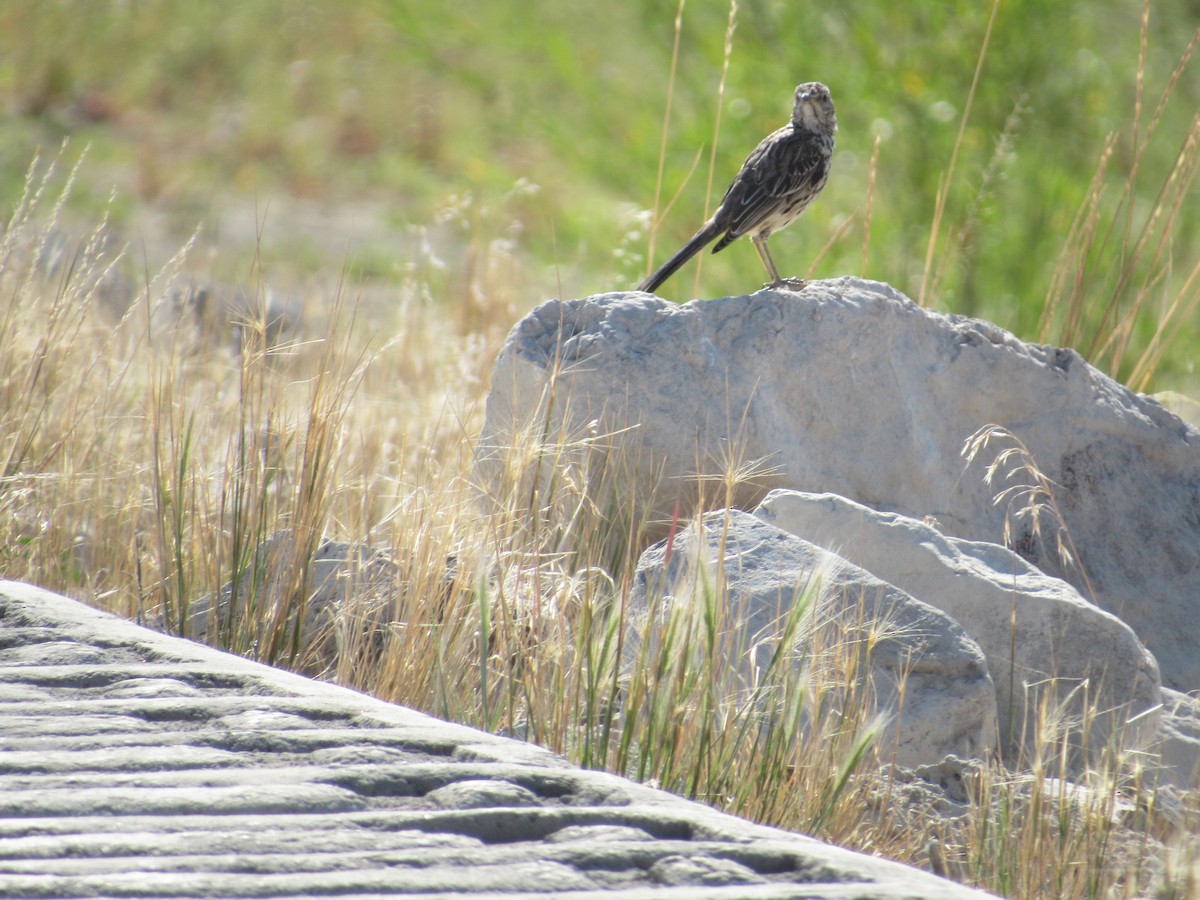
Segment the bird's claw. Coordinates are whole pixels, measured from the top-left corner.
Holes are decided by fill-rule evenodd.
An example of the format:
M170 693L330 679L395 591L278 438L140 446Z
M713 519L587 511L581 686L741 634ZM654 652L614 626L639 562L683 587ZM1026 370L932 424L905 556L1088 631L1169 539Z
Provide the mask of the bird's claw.
M768 283L764 284L764 289L768 289L777 290L781 289L796 292L800 292L810 283L805 279L794 277L788 278L781 278Z

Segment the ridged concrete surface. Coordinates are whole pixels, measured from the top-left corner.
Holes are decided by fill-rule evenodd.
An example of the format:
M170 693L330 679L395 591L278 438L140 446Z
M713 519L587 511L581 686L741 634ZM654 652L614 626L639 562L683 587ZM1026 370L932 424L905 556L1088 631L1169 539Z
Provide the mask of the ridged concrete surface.
M738 819L611 775L580 770L535 747L447 723L341 688L303 678L145 629L45 591L12 582L0 582L0 897L52 898L201 897L261 898L423 896L622 898L962 898L986 896L914 870Z

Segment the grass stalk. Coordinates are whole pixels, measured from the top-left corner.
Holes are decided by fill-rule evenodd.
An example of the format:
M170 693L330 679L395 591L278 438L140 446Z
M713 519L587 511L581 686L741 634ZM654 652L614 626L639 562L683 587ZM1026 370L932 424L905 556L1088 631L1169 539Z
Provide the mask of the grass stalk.
M666 100L663 117L653 205L648 241L646 276L652 272L657 233L662 220L660 213L662 188L666 159L671 116L682 32L682 24L686 0L679 0L674 21L674 30L670 65L666 89Z
M733 43L737 20L738 7L737 0L730 0L728 18L723 48L721 75L718 84L712 138L710 148L703 217L706 222L711 210L713 184L716 170L716 158L720 135L722 116L725 103L725 96L728 74L733 51ZM693 290L698 296L700 285L700 278L704 257L702 252L698 257L695 273Z
M929 238L927 246L921 283L916 303L921 306L928 306L934 299L930 292L932 278L934 271L934 260L948 196L952 185L957 162L974 102L1001 0L993 0L988 21L977 58L976 66L960 120L959 127L946 172L939 180Z

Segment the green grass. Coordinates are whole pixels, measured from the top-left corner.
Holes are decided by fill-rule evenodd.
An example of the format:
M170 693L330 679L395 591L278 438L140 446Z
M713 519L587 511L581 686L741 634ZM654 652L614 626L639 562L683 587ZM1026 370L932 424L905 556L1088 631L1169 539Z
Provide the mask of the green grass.
M771 244L782 269L803 272L825 247L815 275L868 274L943 309L991 317L1027 338L1069 342L1137 387L1193 390L1196 325L1195 145L1185 142L1200 100L1194 70L1171 82L1194 27L1184 0L1155 2L1143 31L1141 6L1110 0L1069 11L1035 0L1005 2L981 55L988 5L747 6L687 5L671 82L676 3L586 5L551 2L304 4L26 2L0 6L0 95L12 114L0 140L0 197L13 213L0 241L0 464L0 571L132 616L182 623L192 606L233 580L242 586L215 642L258 659L311 671L457 721L533 739L583 764L626 773L741 814L931 868L1013 897L1194 896L1193 822L1171 836L1134 758L1100 747L1086 794L1066 796L1061 776L1070 741L1054 708L1040 711L1030 757L1011 770L990 763L972 778L970 814L947 825L895 803L886 746L843 636L811 627L812 595L798 590L793 627L809 629L808 657L780 657L749 694L728 662L739 653L718 573L694 572L687 604L660 610L664 637L633 649L624 616L637 555L651 533L627 487L634 462L603 455L603 435L529 434L503 459L505 486L483 510L470 481L491 364L511 324L547 294L574 296L631 286L646 271L649 220L663 147L658 261L703 220L710 159L717 193L761 136L785 120L794 83L817 77L832 85L841 127L834 179L818 204ZM382 546L395 552L396 622L368 641L349 629L335 658L303 632L310 549L324 537ZM220 316L172 323L157 306L179 274L298 298L304 327L272 346L252 313L238 353ZM704 261L700 294L745 293L764 279L748 243ZM713 500L735 496L754 462L731 459ZM38 261L43 244L68 234L68 266L48 272ZM283 528L297 541L264 567L260 545ZM696 281L689 267L666 286L669 297L688 297ZM555 475L536 494L524 473L536 462ZM940 185L945 197L929 268L926 263ZM578 474L599 465L590 489ZM722 78L720 133L712 148ZM628 678L619 661L637 652Z
M140 228L148 206L177 246L203 221L206 241L224 250L227 218L275 208L261 254L295 263L298 225L287 198L302 198L329 208L359 204L365 227L348 251L370 257L375 272L406 256L404 229L429 224L465 196L494 209L520 180L539 188L507 203L505 228L532 266L526 304L548 291L577 295L629 286L645 271L645 242L629 247L630 213L653 205L677 6L668 2L606 6L494 0L450 7L405 0L344 6L328 3L193 4L176 0L130 5L26 0L0 9L0 96L15 114L0 141L0 196L12 203L35 146L55 147L64 136L92 144L91 165L73 203L88 224L117 184L119 221ZM1115 136L1103 208L1125 230L1125 211L1114 208L1117 193L1137 162L1131 204L1135 229L1159 193L1200 103L1200 81L1186 75L1174 90L1154 136L1146 142L1146 126L1195 25L1183 0L1162 0L1151 7L1142 66L1143 107L1135 130L1142 10L1136 0L1109 0L1067 10L1044 0L1012 0L1000 6L946 199L932 305L992 319L1027 338L1055 339L1038 328L1055 267L1109 134ZM861 274L866 187L875 140L880 140L867 273L916 296L920 292L936 194L950 160L990 11L986 4L877 5L746 5L737 11L712 182L719 193L757 140L786 119L795 82L820 77L834 89L841 128L833 180L819 204L775 242L787 269L803 273L841 222L852 222L818 267L817 275ZM701 222L730 7L709 2L685 7L664 168L664 198L680 193L657 243L659 260ZM1184 283L1200 237L1194 215L1176 221L1149 306L1163 308ZM744 292L762 280L748 244L706 261L701 296ZM1197 328L1191 323L1160 364L1168 386L1190 389ZM347 253L342 221L330 219L328 233L307 236L302 275L329 270L329 250ZM694 283L689 269L666 288L669 296L690 297ZM1151 325L1134 330L1134 357L1154 333ZM1101 260L1115 266L1121 250L1109 241ZM1134 299L1112 276L1119 305ZM1098 357L1091 333L1074 338ZM1128 357L1110 367L1128 376Z
M950 822L931 815L888 778L890 749L863 673L878 633L864 641L850 602L848 623L820 615L817 578L798 587L778 650L752 683L740 669L745 637L719 572L699 566L673 587L671 605L655 592L648 597L654 636L629 629L627 611L638 551L656 527L639 516L646 498L628 492L635 462L607 452L605 436L530 432L503 453L491 506L480 506L470 472L490 364L514 314L497 291L472 305L430 301L430 283L414 278L397 296L330 285L316 292L304 332L274 347L252 320L237 352L221 330L151 327L151 306L171 272L148 274L149 290L122 308L101 291L113 256L87 247L71 269L50 274L38 267L39 248L55 231L56 196L67 176L42 162L0 246L0 287L5 293L0 502L0 571L178 631L194 605L237 582L213 643L257 659L315 673L440 716L535 741L585 765L610 769L751 818L909 862L1015 897L1134 896L1150 888L1172 897L1162 866L1171 860L1173 881L1185 886L1195 861L1186 829L1171 837L1155 788L1121 747L1101 748L1080 792L1061 780L1078 748L1062 711L1043 705L1031 720L1030 755L1009 769L993 760L971 775L969 812ZM338 634L311 634L305 627L312 549L325 536L367 543L394 553L395 616L381 626L368 609L350 608ZM756 467L731 457L725 477L712 483L714 505L726 504ZM509 262L504 245L480 241L482 270L504 271ZM282 528L294 539L269 557L260 548Z

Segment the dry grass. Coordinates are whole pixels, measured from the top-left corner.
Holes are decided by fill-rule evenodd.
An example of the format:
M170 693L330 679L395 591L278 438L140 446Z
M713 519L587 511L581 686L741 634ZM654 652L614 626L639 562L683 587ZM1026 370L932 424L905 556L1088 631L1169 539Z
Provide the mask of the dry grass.
M1146 176L1142 162L1152 146L1165 109L1185 75L1200 38L1199 27L1183 51L1143 131L1145 64L1151 4L1145 0L1141 26L1139 63L1130 134L1110 135L1100 154L1094 175L1064 242L1047 294L1039 328L1039 340L1077 348L1090 362L1139 391L1148 389L1170 343L1182 332L1200 304L1200 263L1191 265L1176 258L1177 237L1188 227L1185 212L1200 162L1200 112L1196 113L1148 209L1138 202L1138 190ZM1134 149L1123 173L1112 172L1119 137L1127 140ZM1128 356L1137 330L1148 329L1152 336L1135 358ZM1111 197L1113 176L1118 180L1116 200Z
M310 549L324 534L385 545L440 547L439 578L444 578L455 524L468 506L464 478L480 414L486 373L512 315L504 304L471 314L470 332L437 311L414 281L382 300L367 286L337 285L309 296L304 332L271 342L261 288L247 320L203 322L191 307L171 308L167 288L189 266L185 254L118 297L108 292L121 255L107 250L102 227L71 250L64 263L47 272L45 248L61 241L54 193L70 186L53 165L34 164L27 195L5 232L1 277L6 295L3 421L4 574L99 601L131 617L164 617L177 629L188 616L188 605L257 566L256 548L272 533L285 529L297 536L295 558L271 576L300 593ZM241 616L231 616L221 644L268 661L295 661L294 621L279 610L244 632ZM233 602L257 621L259 599L252 590Z
M955 142L945 173L940 182L931 221L930 235L927 245L921 283L916 300L920 306L933 305L940 274L949 259L944 253L940 264L936 264L938 240L943 226L950 186L953 182L957 162L984 66L993 29L1000 6L999 0L993 0L986 28L982 39L972 80L963 109Z
M637 465L611 453L607 434L526 433L503 453L501 486L486 507L470 482L489 366L514 313L486 284L470 286L462 306L432 305L419 278L399 288L399 303L381 304L368 289L345 284L310 301L304 330L273 344L264 312L241 323L239 343L186 317L166 321L155 310L187 256L173 260L121 303L112 290L120 258L97 233L80 241L68 264L49 272L39 261L56 238L56 196L70 181L41 163L32 170L27 197L5 232L0 282L6 294L0 542L4 577L28 580L182 632L195 606L230 584L212 639L217 645L266 661L308 670L443 717L536 741L586 765L621 772L742 815L922 865L1011 896L1133 896L1160 877L1166 835L1153 790L1140 784L1137 761L1112 750L1079 790L1061 778L1075 725L1045 705L1019 774L989 762L975 773L968 812L949 822L898 801L884 729L862 677L861 633L817 615L817 582L798 586L775 652L749 682L739 662L748 655L720 569L697 568L666 595L649 597L656 637L637 641L626 616L638 551L657 529L677 534L686 522L654 523L620 489ZM314 549L329 537L381 548L392 562L386 619L352 605L332 624L333 638L308 632ZM726 476L710 485L717 506L762 473L731 455ZM486 257L504 248L482 242L478 272L493 272L511 262ZM1170 861L1185 886L1192 860L1182 839ZM1051 504L1053 485L1043 485L1034 500Z
M634 642L626 616L638 549L664 525L674 537L685 522L648 523L623 485L638 462L608 454L608 435L531 432L499 458L506 470L490 506L481 505L471 475L490 366L514 317L522 273L488 215L465 200L444 217L461 227L465 277L450 278L432 248L413 258L402 283L385 293L347 280L308 290L304 328L279 343L270 333L265 272L255 265L247 278L254 302L233 343L227 323L167 310L168 287L191 267L187 248L158 271L131 276L122 249L110 247L104 223L48 266L60 238L59 211L72 176L38 162L0 243L0 339L0 572L183 632L198 607L230 585L212 635L218 645L267 662L305 669L446 718L536 741L585 765L618 771L747 816L925 866L1012 897L1195 896L1194 822L1170 817L1136 756L1097 747L1098 763L1077 788L1064 778L1079 724L1046 702L1021 745L1035 748L1011 771L990 760L972 774L964 814L947 821L900 800L882 727L860 676L869 659L818 611L818 581L798 586L772 660L749 685L735 663L746 655L719 569L698 568L650 604L658 638ZM329 537L384 549L392 564L386 623L365 609L343 609L331 642L307 631L315 547ZM1111 294L1148 296L1169 262L1162 236L1175 227L1195 156L1194 131L1159 205L1140 232L1125 212L1123 269ZM1106 155L1066 252L1048 307L1048 322L1065 303L1071 322L1085 321L1086 259L1100 253ZM1111 325L1098 345L1119 365L1131 315L1146 310L1143 300L1099 316ZM1018 514L1053 513L1053 487L1034 478L1031 488L1000 495ZM1195 271L1158 325L1154 354L1194 303ZM727 477L712 489L728 498L758 473L748 461L730 458ZM936 290L936 278L938 223L930 234L927 288ZM997 462L1034 474L1018 450ZM281 531L292 538L270 556L261 551ZM862 263L867 264L871 201L868 196ZM1135 372L1153 372L1153 354Z

